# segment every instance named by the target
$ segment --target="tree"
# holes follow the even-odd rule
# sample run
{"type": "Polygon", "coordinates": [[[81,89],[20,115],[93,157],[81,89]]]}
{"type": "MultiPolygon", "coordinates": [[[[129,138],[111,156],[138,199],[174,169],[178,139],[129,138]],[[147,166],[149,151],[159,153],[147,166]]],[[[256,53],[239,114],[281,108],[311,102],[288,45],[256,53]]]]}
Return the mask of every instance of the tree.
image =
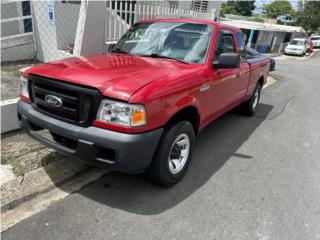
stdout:
{"type": "Polygon", "coordinates": [[[249,21],[258,22],[264,22],[264,18],[260,15],[254,14],[253,16],[248,18],[247,20],[249,21]]]}
{"type": "Polygon", "coordinates": [[[298,5],[298,9],[296,15],[297,20],[299,25],[301,25],[306,31],[315,32],[320,28],[320,2],[318,1],[305,1],[304,4],[298,5]]]}
{"type": "Polygon", "coordinates": [[[252,12],[255,8],[255,0],[244,1],[238,0],[228,0],[227,2],[222,4],[221,6],[221,10],[220,12],[221,16],[224,16],[226,14],[231,14],[245,16],[252,16],[252,12]]]}
{"type": "Polygon", "coordinates": [[[271,18],[275,18],[281,15],[289,15],[292,11],[292,7],[289,1],[287,0],[276,0],[271,3],[264,6],[264,9],[266,13],[267,17],[271,18]]]}

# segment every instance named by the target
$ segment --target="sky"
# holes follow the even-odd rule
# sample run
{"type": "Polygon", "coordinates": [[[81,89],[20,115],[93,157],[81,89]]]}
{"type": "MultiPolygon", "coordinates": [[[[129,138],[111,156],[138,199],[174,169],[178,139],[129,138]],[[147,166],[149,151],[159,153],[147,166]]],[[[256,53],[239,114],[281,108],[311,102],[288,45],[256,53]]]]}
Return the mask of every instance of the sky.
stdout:
{"type": "MultiPolygon", "coordinates": [[[[253,11],[256,13],[261,13],[263,5],[266,4],[270,3],[274,0],[257,0],[255,1],[256,9],[253,11]]],[[[294,9],[296,9],[297,5],[297,2],[299,1],[295,0],[289,0],[289,1],[294,9]]]]}

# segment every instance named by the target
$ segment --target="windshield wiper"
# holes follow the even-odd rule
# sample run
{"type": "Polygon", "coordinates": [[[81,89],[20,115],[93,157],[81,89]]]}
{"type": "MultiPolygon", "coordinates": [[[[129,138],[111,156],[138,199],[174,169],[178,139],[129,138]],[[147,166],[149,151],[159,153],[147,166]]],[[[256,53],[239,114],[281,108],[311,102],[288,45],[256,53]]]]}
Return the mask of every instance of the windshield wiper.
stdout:
{"type": "Polygon", "coordinates": [[[116,48],[114,49],[113,49],[109,52],[114,53],[119,53],[123,54],[132,55],[130,53],[120,48],[116,48]]]}
{"type": "Polygon", "coordinates": [[[142,54],[137,56],[145,57],[160,58],[170,59],[175,60],[181,62],[185,64],[189,64],[189,63],[181,59],[177,58],[175,58],[167,56],[161,55],[154,53],[150,54],[142,54]]]}

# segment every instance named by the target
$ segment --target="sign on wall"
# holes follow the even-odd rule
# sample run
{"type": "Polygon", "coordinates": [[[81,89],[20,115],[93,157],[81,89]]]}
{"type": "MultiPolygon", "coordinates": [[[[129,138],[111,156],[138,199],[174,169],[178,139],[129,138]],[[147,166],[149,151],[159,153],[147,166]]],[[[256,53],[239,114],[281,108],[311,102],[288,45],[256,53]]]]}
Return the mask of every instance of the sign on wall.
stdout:
{"type": "Polygon", "coordinates": [[[46,1],[48,2],[48,19],[49,23],[54,24],[55,22],[54,7],[54,2],[55,1],[51,0],[46,1]]]}

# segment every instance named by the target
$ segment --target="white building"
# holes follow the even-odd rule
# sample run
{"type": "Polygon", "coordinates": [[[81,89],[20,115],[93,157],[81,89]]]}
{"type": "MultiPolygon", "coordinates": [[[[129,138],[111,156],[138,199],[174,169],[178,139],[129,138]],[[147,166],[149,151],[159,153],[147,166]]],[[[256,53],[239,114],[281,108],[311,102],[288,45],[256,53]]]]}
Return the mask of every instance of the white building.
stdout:
{"type": "Polygon", "coordinates": [[[30,3],[14,1],[7,1],[3,0],[5,1],[1,1],[1,49],[2,61],[10,61],[20,59],[29,59],[34,57],[34,44],[32,24],[31,15],[31,10],[30,3]]]}
{"type": "Polygon", "coordinates": [[[233,19],[228,19],[224,18],[220,20],[222,23],[240,28],[246,36],[246,41],[247,45],[256,49],[261,52],[274,53],[278,53],[283,52],[284,48],[288,42],[290,42],[293,38],[306,36],[306,33],[302,27],[289,26],[276,24],[257,22],[243,20],[233,19]]]}

